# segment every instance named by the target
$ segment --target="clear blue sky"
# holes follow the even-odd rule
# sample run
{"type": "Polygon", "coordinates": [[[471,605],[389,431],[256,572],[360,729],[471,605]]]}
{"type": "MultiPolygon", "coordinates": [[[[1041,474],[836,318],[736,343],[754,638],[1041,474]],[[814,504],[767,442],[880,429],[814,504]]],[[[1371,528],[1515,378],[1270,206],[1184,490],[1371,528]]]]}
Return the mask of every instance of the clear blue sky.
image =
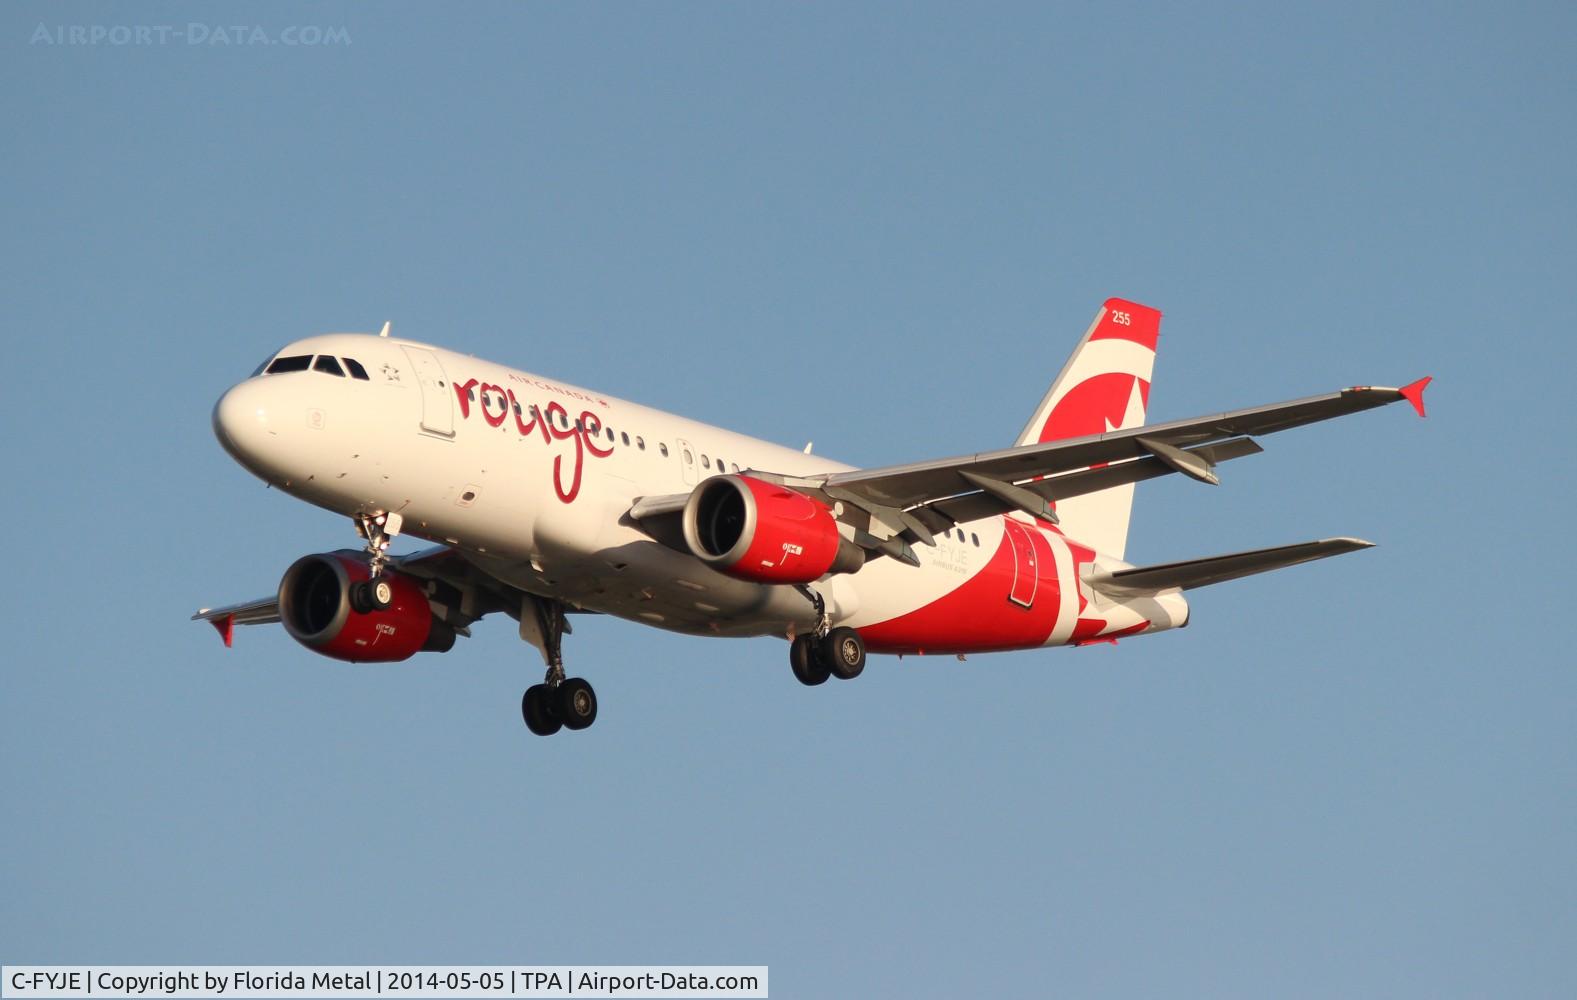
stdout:
{"type": "Polygon", "coordinates": [[[768,963],[775,996],[1577,996],[1577,682],[1570,658],[1574,220],[1574,10],[1570,4],[917,6],[773,5],[9,5],[0,6],[0,309],[5,331],[5,652],[0,670],[0,960],[9,963],[768,963]],[[580,619],[567,653],[603,701],[594,730],[542,741],[521,726],[517,700],[541,667],[507,620],[485,622],[450,655],[353,668],[310,655],[277,629],[246,630],[227,653],[192,609],[268,593],[294,556],[351,543],[350,524],[264,488],[224,456],[208,428],[213,400],[281,342],[325,330],[395,330],[861,464],[916,460],[1008,444],[1102,299],[1114,293],[1165,310],[1153,420],[1435,374],[1427,421],[1393,408],[1266,439],[1267,454],[1228,465],[1219,490],[1173,480],[1140,487],[1129,557],[1146,563],[1339,534],[1372,538],[1375,550],[1197,593],[1189,630],[1105,647],[953,659],[875,659],[859,682],[806,690],[791,679],[782,642],[686,640],[614,620],[580,619]],[[173,25],[345,28],[349,46],[34,44],[37,25],[173,25]]]}

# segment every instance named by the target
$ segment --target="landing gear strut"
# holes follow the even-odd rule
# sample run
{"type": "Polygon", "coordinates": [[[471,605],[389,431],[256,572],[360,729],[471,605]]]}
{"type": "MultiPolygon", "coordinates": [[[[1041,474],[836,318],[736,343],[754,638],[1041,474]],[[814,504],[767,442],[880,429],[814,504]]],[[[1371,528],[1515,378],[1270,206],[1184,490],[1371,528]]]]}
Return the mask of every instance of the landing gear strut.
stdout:
{"type": "Polygon", "coordinates": [[[795,637],[790,646],[790,664],[796,679],[808,686],[821,685],[832,675],[844,680],[856,678],[864,669],[866,657],[863,641],[856,630],[846,627],[832,627],[822,596],[804,584],[797,588],[813,603],[818,622],[813,632],[795,637]]]}
{"type": "Polygon", "coordinates": [[[527,688],[522,699],[522,715],[527,728],[536,735],[549,736],[564,728],[579,730],[589,727],[597,717],[597,700],[593,687],[582,678],[566,678],[562,659],[562,637],[569,630],[562,602],[530,597],[522,608],[521,635],[540,647],[547,664],[544,682],[527,688]]]}
{"type": "Polygon", "coordinates": [[[827,612],[824,598],[815,590],[804,584],[795,584],[796,589],[812,603],[818,621],[814,629],[814,636],[819,639],[826,636],[832,628],[831,617],[827,612]]]}
{"type": "Polygon", "coordinates": [[[355,516],[358,534],[367,540],[369,579],[353,584],[350,589],[349,596],[354,609],[362,614],[384,610],[391,606],[393,598],[393,587],[382,575],[388,559],[387,552],[391,539],[399,534],[403,518],[397,513],[373,515],[361,514],[355,516]]]}

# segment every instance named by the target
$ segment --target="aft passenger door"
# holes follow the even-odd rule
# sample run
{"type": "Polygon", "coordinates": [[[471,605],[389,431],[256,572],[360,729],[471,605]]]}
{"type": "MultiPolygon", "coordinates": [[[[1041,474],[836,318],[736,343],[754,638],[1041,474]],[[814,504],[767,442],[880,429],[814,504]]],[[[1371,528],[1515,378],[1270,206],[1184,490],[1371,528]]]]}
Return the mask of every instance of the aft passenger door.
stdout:
{"type": "Polygon", "coordinates": [[[407,345],[401,345],[412,364],[422,393],[422,407],[421,430],[437,436],[452,439],[455,433],[453,423],[454,394],[447,384],[447,379],[439,361],[431,351],[407,345]]]}
{"type": "Polygon", "coordinates": [[[1009,517],[1004,517],[1003,522],[1008,543],[1013,554],[1015,575],[1008,597],[1011,602],[1025,608],[1031,608],[1037,592],[1039,575],[1036,549],[1028,528],[1009,517]]]}

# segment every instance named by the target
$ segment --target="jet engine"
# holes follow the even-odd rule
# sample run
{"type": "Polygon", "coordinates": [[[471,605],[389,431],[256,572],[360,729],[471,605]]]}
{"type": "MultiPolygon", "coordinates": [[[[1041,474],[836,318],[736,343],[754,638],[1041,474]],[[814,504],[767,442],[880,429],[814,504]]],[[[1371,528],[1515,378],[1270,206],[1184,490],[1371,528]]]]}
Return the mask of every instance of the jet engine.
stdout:
{"type": "Polygon", "coordinates": [[[352,600],[352,586],[371,577],[364,555],[346,549],[337,552],[304,556],[290,566],[281,581],[278,594],[279,616],[290,636],[321,655],[352,662],[394,662],[404,660],[420,651],[448,652],[455,642],[454,629],[434,615],[422,587],[411,578],[386,569],[380,577],[390,585],[393,597],[387,609],[360,611],[352,600]]]}
{"type": "Polygon", "coordinates": [[[747,476],[727,475],[706,479],[692,493],[682,513],[685,543],[692,554],[724,574],[753,582],[777,584],[809,583],[829,573],[856,572],[864,563],[865,551],[841,536],[835,519],[824,504],[794,490],[747,476]]]}

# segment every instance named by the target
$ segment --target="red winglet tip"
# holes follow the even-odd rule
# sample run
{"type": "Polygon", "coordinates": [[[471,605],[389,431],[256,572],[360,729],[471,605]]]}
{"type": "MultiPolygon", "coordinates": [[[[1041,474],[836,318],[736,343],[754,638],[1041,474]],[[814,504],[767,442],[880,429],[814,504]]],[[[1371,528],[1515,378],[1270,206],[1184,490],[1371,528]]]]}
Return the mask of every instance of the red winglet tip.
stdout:
{"type": "Polygon", "coordinates": [[[1399,389],[1400,393],[1410,402],[1420,417],[1426,416],[1423,398],[1423,393],[1425,389],[1432,380],[1431,376],[1427,376],[1399,389]]]}
{"type": "Polygon", "coordinates": [[[210,623],[219,634],[227,648],[231,648],[233,640],[234,615],[228,615],[219,619],[210,619],[210,623]]]}

